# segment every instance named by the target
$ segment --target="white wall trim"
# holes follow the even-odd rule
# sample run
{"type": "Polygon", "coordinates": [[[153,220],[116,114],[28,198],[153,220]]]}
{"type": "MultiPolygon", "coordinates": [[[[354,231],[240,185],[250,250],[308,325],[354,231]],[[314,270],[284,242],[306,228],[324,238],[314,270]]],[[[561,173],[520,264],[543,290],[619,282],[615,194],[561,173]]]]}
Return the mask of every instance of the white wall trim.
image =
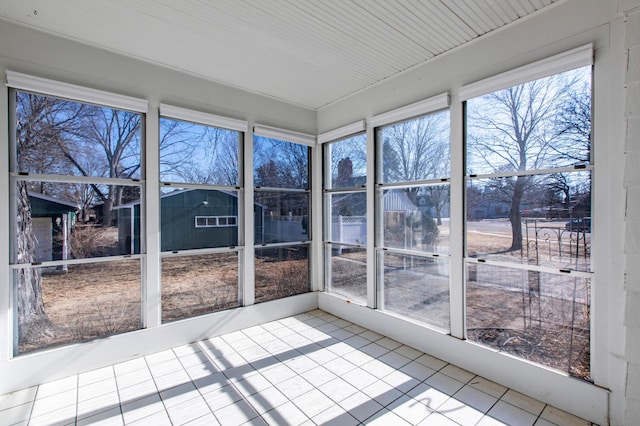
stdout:
{"type": "Polygon", "coordinates": [[[376,127],[393,123],[405,120],[439,110],[446,108],[450,105],[450,100],[449,93],[446,92],[441,94],[383,113],[373,116],[369,122],[370,126],[376,127]]]}
{"type": "Polygon", "coordinates": [[[296,143],[310,146],[314,146],[316,143],[316,136],[312,135],[278,128],[262,125],[255,124],[254,129],[254,135],[296,143]]]}
{"type": "Polygon", "coordinates": [[[589,44],[567,51],[521,67],[516,68],[464,86],[460,89],[459,94],[460,100],[464,101],[479,96],[490,93],[520,84],[574,69],[593,64],[593,43],[589,44]]]}
{"type": "Polygon", "coordinates": [[[248,128],[248,122],[244,120],[240,120],[212,114],[193,110],[174,106],[161,103],[159,107],[161,117],[171,118],[196,123],[203,124],[226,129],[244,132],[247,132],[248,128]]]}
{"type": "Polygon", "coordinates": [[[29,75],[11,71],[7,71],[7,86],[21,90],[73,100],[141,113],[146,113],[148,110],[148,101],[141,99],[100,90],[29,75]]]}
{"type": "Polygon", "coordinates": [[[337,140],[354,134],[362,132],[366,130],[366,120],[359,120],[355,122],[338,128],[330,131],[324,132],[318,135],[318,143],[321,144],[337,140]]]}

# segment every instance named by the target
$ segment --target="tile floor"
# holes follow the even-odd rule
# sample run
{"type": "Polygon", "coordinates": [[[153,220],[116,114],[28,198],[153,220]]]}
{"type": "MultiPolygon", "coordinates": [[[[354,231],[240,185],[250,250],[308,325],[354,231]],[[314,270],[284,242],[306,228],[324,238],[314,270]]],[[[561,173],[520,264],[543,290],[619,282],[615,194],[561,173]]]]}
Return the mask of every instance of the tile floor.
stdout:
{"type": "Polygon", "coordinates": [[[308,425],[323,424],[344,426],[365,424],[378,425],[589,425],[586,421],[399,343],[391,339],[316,309],[310,312],[239,331],[0,396],[0,425],[7,425],[119,425],[123,424],[140,425],[308,425]]]}

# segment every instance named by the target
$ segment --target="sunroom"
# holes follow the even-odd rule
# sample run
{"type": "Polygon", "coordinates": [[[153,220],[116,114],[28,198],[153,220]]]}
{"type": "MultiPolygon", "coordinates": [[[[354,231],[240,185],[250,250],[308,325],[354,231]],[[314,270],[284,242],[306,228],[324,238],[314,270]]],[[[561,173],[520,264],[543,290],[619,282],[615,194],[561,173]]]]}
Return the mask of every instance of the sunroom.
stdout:
{"type": "Polygon", "coordinates": [[[0,104],[2,219],[5,244],[0,249],[0,403],[0,417],[27,424],[160,421],[172,423],[271,424],[547,424],[584,421],[599,424],[632,424],[640,415],[639,275],[640,137],[640,2],[636,0],[398,1],[133,2],[0,2],[0,69],[6,84],[0,104]],[[40,213],[33,200],[52,199],[66,206],[63,214],[40,213]],[[149,389],[121,383],[133,371],[148,374],[149,389]],[[99,382],[115,388],[86,396],[99,382]]]}

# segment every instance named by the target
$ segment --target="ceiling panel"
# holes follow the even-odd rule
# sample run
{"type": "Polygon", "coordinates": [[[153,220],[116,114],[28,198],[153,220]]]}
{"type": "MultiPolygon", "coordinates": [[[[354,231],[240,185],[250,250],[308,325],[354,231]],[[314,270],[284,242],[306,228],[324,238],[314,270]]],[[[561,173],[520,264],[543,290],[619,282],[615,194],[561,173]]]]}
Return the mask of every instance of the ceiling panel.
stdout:
{"type": "Polygon", "coordinates": [[[318,109],[366,88],[485,34],[561,0],[351,0],[217,0],[204,2],[200,0],[30,0],[26,1],[0,0],[0,18],[22,24],[40,30],[193,74],[215,81],[312,109],[318,109]]]}

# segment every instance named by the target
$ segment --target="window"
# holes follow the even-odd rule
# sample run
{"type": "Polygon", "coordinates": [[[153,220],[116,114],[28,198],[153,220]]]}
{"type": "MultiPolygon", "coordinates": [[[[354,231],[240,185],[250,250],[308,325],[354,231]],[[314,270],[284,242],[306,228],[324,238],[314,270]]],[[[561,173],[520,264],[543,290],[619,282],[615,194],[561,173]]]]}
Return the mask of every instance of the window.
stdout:
{"type": "Polygon", "coordinates": [[[449,267],[448,252],[450,204],[449,185],[450,166],[449,135],[449,111],[444,110],[382,127],[376,128],[376,192],[377,230],[376,243],[378,278],[378,308],[408,317],[448,331],[450,327],[449,314],[449,267]]]}
{"type": "Polygon", "coordinates": [[[237,306],[241,303],[238,271],[240,230],[238,226],[238,217],[241,213],[239,199],[240,189],[242,128],[246,129],[246,123],[166,105],[161,105],[160,132],[160,170],[161,188],[160,205],[162,296],[162,321],[166,322],[208,313],[237,306]],[[229,125],[231,129],[216,126],[229,125]]]}
{"type": "MultiPolygon", "coordinates": [[[[309,268],[309,242],[311,238],[309,225],[310,207],[310,199],[309,164],[310,150],[308,146],[284,140],[263,136],[257,127],[254,139],[254,194],[255,252],[255,299],[256,303],[285,297],[310,291],[309,268]]],[[[270,131],[264,134],[273,135],[270,131]]],[[[282,137],[288,137],[286,133],[282,137]]]]}
{"type": "Polygon", "coordinates": [[[327,259],[326,276],[327,291],[343,296],[352,301],[365,305],[367,301],[367,277],[366,246],[367,240],[366,171],[366,134],[360,134],[324,144],[324,188],[325,228],[324,232],[325,252],[327,259]]]}
{"type": "Polygon", "coordinates": [[[196,228],[207,227],[218,227],[233,226],[237,226],[237,216],[195,216],[195,224],[196,228]]]}
{"type": "MultiPolygon", "coordinates": [[[[144,190],[141,148],[146,104],[137,100],[138,111],[70,100],[44,94],[11,89],[10,96],[16,119],[12,124],[12,153],[11,170],[13,216],[11,262],[17,304],[16,315],[18,342],[15,352],[20,353],[135,330],[141,327],[141,253],[145,247],[138,237],[136,245],[132,240],[131,223],[140,223],[139,208],[135,213],[129,206],[141,204],[144,190]]],[[[57,88],[57,83],[43,80],[42,88],[57,88]]],[[[114,100],[118,96],[100,93],[102,98],[114,100]]],[[[77,94],[89,90],[75,87],[77,94]]],[[[14,74],[7,77],[11,87],[14,74]]]]}
{"type": "Polygon", "coordinates": [[[590,378],[591,189],[592,183],[591,106],[591,67],[587,66],[519,84],[466,100],[466,268],[467,334],[469,339],[585,379],[590,378]]]}

